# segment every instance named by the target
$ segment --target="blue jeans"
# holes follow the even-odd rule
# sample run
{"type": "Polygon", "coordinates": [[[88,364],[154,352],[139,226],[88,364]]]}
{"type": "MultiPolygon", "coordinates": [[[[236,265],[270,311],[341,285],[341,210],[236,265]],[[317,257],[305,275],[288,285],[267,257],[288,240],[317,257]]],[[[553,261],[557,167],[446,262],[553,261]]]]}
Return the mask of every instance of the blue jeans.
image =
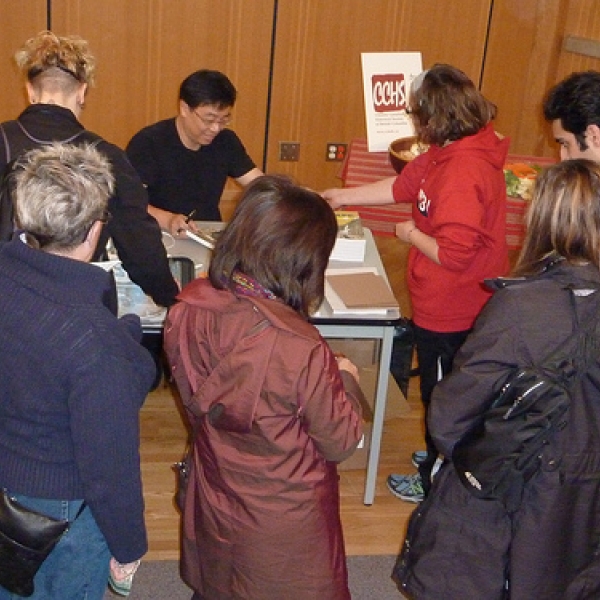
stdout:
{"type": "MultiPolygon", "coordinates": [[[[35,590],[30,600],[102,600],[106,591],[109,571],[110,552],[105,540],[96,523],[90,509],[86,506],[80,515],[72,524],[42,565],[34,580],[35,590]]],[[[42,499],[27,497],[17,494],[10,495],[26,507],[55,518],[73,520],[82,504],[82,500],[68,501],[42,499]]],[[[0,585],[0,600],[18,600],[23,597],[10,593],[0,585]]]]}

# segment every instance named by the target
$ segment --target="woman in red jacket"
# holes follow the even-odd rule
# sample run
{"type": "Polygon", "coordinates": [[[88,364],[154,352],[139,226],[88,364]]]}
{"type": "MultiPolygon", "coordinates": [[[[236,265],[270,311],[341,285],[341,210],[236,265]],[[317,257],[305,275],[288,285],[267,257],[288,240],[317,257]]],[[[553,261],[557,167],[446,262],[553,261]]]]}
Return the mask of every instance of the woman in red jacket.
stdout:
{"type": "MultiPolygon", "coordinates": [[[[495,106],[485,99],[466,75],[455,67],[439,64],[417,76],[412,85],[410,95],[410,110],[419,139],[430,148],[407,165],[398,176],[360,187],[327,190],[324,195],[334,208],[346,205],[373,205],[405,202],[413,204],[412,219],[396,225],[396,237],[410,244],[407,281],[412,307],[416,348],[420,374],[421,396],[427,413],[433,388],[442,376],[450,371],[454,355],[467,336],[477,315],[491,295],[482,285],[483,279],[505,275],[509,266],[505,233],[506,215],[506,191],[503,170],[509,142],[496,134],[491,123],[495,115],[495,106]]],[[[389,490],[403,500],[418,502],[429,489],[431,472],[438,453],[426,427],[427,456],[419,468],[419,474],[412,476],[391,475],[388,479],[389,490]]]]}
{"type": "Polygon", "coordinates": [[[350,600],[339,510],[337,463],[352,454],[361,437],[361,416],[356,367],[345,358],[337,358],[307,317],[323,301],[325,268],[336,238],[337,226],[333,211],[319,195],[281,178],[264,176],[255,180],[246,190],[230,223],[219,237],[210,264],[209,279],[194,280],[179,296],[180,302],[171,309],[165,331],[165,347],[193,432],[192,466],[183,511],[182,574],[198,599],[307,600],[350,600]]]}

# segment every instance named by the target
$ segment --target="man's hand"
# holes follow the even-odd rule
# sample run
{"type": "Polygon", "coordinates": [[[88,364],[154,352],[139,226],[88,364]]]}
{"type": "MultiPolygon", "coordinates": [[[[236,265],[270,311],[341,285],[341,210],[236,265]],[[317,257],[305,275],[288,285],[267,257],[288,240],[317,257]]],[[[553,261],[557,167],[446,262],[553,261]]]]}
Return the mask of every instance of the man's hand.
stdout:
{"type": "Polygon", "coordinates": [[[173,237],[181,239],[186,237],[186,231],[190,231],[193,233],[197,233],[198,229],[194,221],[184,214],[172,213],[168,223],[168,231],[173,237]]]}

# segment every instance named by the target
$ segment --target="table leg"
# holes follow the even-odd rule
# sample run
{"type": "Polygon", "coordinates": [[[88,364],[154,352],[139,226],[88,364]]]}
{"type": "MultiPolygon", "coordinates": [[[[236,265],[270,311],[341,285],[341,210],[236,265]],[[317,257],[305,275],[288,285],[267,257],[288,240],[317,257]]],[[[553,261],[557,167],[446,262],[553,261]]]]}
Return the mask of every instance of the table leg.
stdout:
{"type": "Polygon", "coordinates": [[[374,404],[372,432],[367,466],[365,487],[364,502],[365,505],[371,505],[374,500],[378,468],[381,442],[387,398],[389,373],[390,367],[394,333],[394,327],[385,327],[380,348],[379,365],[374,404]]]}

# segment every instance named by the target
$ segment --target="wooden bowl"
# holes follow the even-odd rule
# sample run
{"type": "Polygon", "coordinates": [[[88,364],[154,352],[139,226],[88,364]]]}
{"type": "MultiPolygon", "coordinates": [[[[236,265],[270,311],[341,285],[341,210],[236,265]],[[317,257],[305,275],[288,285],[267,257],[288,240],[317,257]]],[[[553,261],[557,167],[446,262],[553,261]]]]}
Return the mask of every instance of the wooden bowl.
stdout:
{"type": "MultiPolygon", "coordinates": [[[[397,173],[400,173],[405,166],[418,155],[411,152],[411,147],[417,143],[417,136],[410,136],[412,137],[400,138],[391,143],[388,150],[389,152],[390,163],[397,173]]],[[[424,144],[422,152],[427,148],[424,144]]]]}

